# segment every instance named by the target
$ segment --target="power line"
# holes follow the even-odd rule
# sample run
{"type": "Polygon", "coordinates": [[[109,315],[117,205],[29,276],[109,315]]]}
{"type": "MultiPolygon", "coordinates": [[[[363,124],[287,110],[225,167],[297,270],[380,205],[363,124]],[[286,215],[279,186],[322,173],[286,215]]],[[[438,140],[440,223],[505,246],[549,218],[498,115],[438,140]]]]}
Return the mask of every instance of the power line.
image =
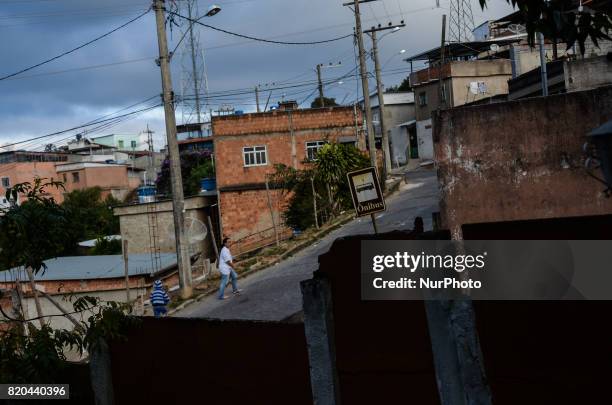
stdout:
{"type": "Polygon", "coordinates": [[[91,40],[72,49],[61,54],[29,67],[8,75],[0,77],[0,81],[13,77],[38,67],[72,53],[106,37],[130,24],[141,18],[149,12],[151,8],[148,8],[146,11],[136,17],[116,28],[91,40]]]}
{"type": "Polygon", "coordinates": [[[255,41],[277,44],[288,45],[312,45],[328,43],[333,42],[354,36],[350,34],[330,39],[318,41],[304,42],[292,42],[271,40],[262,38],[253,37],[248,35],[242,34],[237,33],[216,27],[203,23],[197,20],[186,17],[178,13],[172,11],[168,13],[184,19],[196,24],[221,32],[231,35],[255,41]]]}
{"type": "Polygon", "coordinates": [[[142,112],[151,110],[158,107],[163,104],[157,104],[157,105],[128,113],[119,116],[106,119],[100,120],[86,124],[77,126],[64,130],[32,138],[25,140],[4,145],[0,146],[0,149],[9,147],[21,144],[35,140],[42,139],[57,135],[76,130],[84,128],[101,123],[108,121],[114,120],[118,118],[128,116],[142,112]]]}

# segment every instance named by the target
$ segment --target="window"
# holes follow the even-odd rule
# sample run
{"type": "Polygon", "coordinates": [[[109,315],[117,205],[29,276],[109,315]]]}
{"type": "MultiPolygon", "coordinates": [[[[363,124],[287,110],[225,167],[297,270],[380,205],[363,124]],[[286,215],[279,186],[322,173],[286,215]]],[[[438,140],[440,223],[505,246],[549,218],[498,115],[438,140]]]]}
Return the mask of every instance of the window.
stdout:
{"type": "Polygon", "coordinates": [[[132,149],[136,148],[137,144],[137,142],[132,140],[131,143],[131,147],[132,149]]]}
{"type": "Polygon", "coordinates": [[[266,146],[254,146],[252,147],[244,147],[243,149],[244,167],[250,166],[254,166],[265,165],[267,164],[267,153],[266,146]]]}
{"type": "Polygon", "coordinates": [[[79,177],[79,172],[73,172],[72,175],[72,182],[75,183],[79,183],[80,178],[79,177]]]}
{"type": "Polygon", "coordinates": [[[7,188],[11,187],[10,186],[10,181],[9,177],[2,177],[2,187],[7,188]]]}
{"type": "Polygon", "coordinates": [[[67,183],[67,177],[65,173],[62,174],[63,182],[66,183],[67,183]]]}
{"type": "Polygon", "coordinates": [[[427,105],[427,96],[426,92],[420,92],[418,98],[419,96],[419,106],[423,106],[427,105]]]}
{"type": "Polygon", "coordinates": [[[312,161],[316,160],[316,156],[318,152],[326,143],[325,141],[314,141],[310,142],[306,142],[306,157],[308,161],[312,161]]]}
{"type": "Polygon", "coordinates": [[[119,140],[118,143],[118,147],[120,148],[124,148],[124,142],[123,140],[119,140]]]}

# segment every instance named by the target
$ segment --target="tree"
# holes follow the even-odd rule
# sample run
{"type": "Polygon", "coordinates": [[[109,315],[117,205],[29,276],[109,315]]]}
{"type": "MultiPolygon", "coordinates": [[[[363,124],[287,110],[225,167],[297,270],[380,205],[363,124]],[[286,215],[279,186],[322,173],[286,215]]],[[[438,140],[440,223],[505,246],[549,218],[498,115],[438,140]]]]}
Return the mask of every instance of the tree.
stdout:
{"type": "Polygon", "coordinates": [[[283,214],[285,222],[290,228],[304,230],[314,225],[313,185],[317,202],[317,217],[320,224],[340,210],[351,208],[352,202],[346,178],[348,172],[369,166],[370,160],[354,146],[333,143],[324,146],[317,152],[317,158],[309,169],[297,170],[284,165],[275,165],[276,172],[271,176],[271,182],[276,188],[280,188],[286,191],[290,197],[286,209],[283,214]]]}
{"type": "Polygon", "coordinates": [[[112,207],[119,204],[119,201],[110,195],[105,198],[102,197],[102,189],[98,187],[92,187],[79,190],[75,190],[65,195],[64,202],[61,204],[66,213],[68,220],[68,224],[66,228],[66,240],[65,253],[74,253],[77,247],[77,243],[84,240],[97,239],[98,237],[118,234],[120,230],[118,217],[114,216],[112,207]]]}
{"type": "MultiPolygon", "coordinates": [[[[336,99],[335,98],[331,98],[323,97],[324,105],[326,107],[337,106],[340,105],[336,103],[336,99]]],[[[311,108],[321,108],[322,106],[320,97],[316,97],[311,104],[311,108]]]]}
{"type": "MultiPolygon", "coordinates": [[[[86,349],[92,356],[98,353],[105,340],[123,338],[126,328],[136,323],[136,319],[125,314],[130,310],[129,305],[110,302],[102,303],[98,298],[84,296],[73,301],[74,314],[85,316],[86,311],[90,314],[85,321],[77,321],[72,315],[64,314],[76,324],[74,330],[55,330],[43,322],[41,313],[37,318],[26,319],[22,308],[16,315],[8,314],[1,306],[0,331],[0,381],[18,383],[63,383],[61,370],[67,366],[65,349],[77,350],[82,355],[86,349]],[[33,320],[39,320],[42,327],[36,328],[33,324],[33,320]]],[[[44,260],[58,256],[64,249],[64,232],[69,220],[67,210],[46,193],[47,188],[63,188],[63,183],[36,178],[33,183],[19,183],[6,191],[7,200],[16,202],[18,197],[24,201],[19,205],[13,204],[0,215],[0,266],[4,269],[19,267],[29,268],[35,273],[46,270],[44,260]]]]}
{"type": "Polygon", "coordinates": [[[65,249],[65,230],[69,223],[67,212],[51,197],[47,197],[46,190],[50,188],[64,188],[61,182],[49,181],[43,178],[36,178],[33,183],[19,183],[8,189],[6,193],[6,199],[10,201],[26,198],[20,205],[14,204],[9,209],[4,209],[0,218],[0,248],[2,252],[0,256],[0,269],[11,269],[17,267],[31,268],[34,274],[45,268],[44,260],[58,256],[65,249]]]}
{"type": "Polygon", "coordinates": [[[410,84],[410,79],[408,75],[399,85],[393,86],[386,89],[385,92],[389,93],[404,92],[408,92],[412,91],[412,88],[410,84]]]}
{"type": "MultiPolygon", "coordinates": [[[[183,182],[183,191],[186,196],[198,194],[200,190],[200,183],[201,178],[214,176],[214,172],[211,152],[207,150],[201,151],[185,151],[180,154],[181,166],[181,171],[183,182]],[[199,177],[201,175],[204,177],[199,177]]],[[[167,158],[163,163],[160,173],[156,181],[157,190],[158,194],[165,195],[171,195],[170,161],[167,158]]]]}
{"type": "MultiPolygon", "coordinates": [[[[530,45],[535,45],[535,32],[541,32],[546,37],[555,41],[559,40],[566,43],[568,50],[577,42],[583,55],[585,51],[585,42],[590,38],[596,46],[601,39],[612,40],[608,34],[612,27],[611,15],[612,11],[612,6],[609,1],[599,3],[596,10],[590,9],[586,6],[582,12],[578,10],[578,2],[574,0],[505,0],[517,8],[524,18],[530,45]]],[[[485,8],[489,0],[479,0],[481,7],[485,8]]]]}

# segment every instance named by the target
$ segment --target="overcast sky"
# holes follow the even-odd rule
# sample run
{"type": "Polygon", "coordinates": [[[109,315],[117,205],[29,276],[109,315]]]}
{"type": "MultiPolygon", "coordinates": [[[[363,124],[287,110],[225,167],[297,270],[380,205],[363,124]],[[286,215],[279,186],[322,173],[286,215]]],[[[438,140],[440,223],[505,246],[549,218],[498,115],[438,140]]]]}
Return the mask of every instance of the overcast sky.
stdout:
{"type": "MultiPolygon", "coordinates": [[[[45,65],[0,82],[0,144],[6,144],[75,127],[153,97],[161,92],[160,72],[155,63],[157,44],[154,13],[150,12],[139,20],[93,44],[45,65]]],[[[340,102],[351,103],[357,98],[358,83],[353,75],[342,79],[340,85],[336,79],[355,68],[353,41],[349,38],[323,45],[293,46],[250,41],[198,26],[197,30],[205,55],[210,92],[215,94],[262,85],[260,100],[263,109],[272,87],[299,85],[316,80],[315,65],[341,62],[342,67],[322,69],[324,80],[329,81],[324,93],[340,102]]],[[[0,0],[0,55],[0,77],[10,74],[71,49],[128,21],[146,10],[151,3],[146,0],[0,0]]],[[[220,13],[201,22],[250,36],[295,42],[318,41],[350,34],[354,25],[353,12],[341,4],[347,0],[217,0],[222,9],[220,13]]],[[[449,0],[439,0],[440,8],[436,8],[436,0],[381,0],[361,5],[364,29],[374,25],[405,20],[406,27],[383,38],[379,46],[385,86],[398,85],[407,74],[409,66],[402,58],[440,45],[441,14],[448,13],[449,0]]],[[[90,136],[112,133],[138,133],[148,125],[156,134],[156,142],[161,145],[165,134],[162,108],[157,108],[90,136]]],[[[283,96],[310,105],[317,85],[308,85],[270,92],[270,104],[276,104],[283,96]]],[[[472,0],[475,24],[512,12],[505,0],[492,0],[484,13],[476,0],[472,0]]],[[[240,110],[251,111],[255,109],[254,93],[213,99],[205,107],[216,110],[224,102],[240,110]]],[[[15,148],[41,149],[44,143],[63,143],[79,131],[67,133],[20,145],[15,148]]],[[[171,65],[175,94],[181,95],[182,62],[179,49],[171,65]]],[[[171,50],[181,36],[179,27],[168,32],[171,50]]],[[[154,98],[148,102],[123,110],[120,114],[154,105],[160,99],[154,98]]],[[[198,16],[202,15],[212,2],[199,0],[198,16]]],[[[182,114],[177,110],[177,122],[181,124],[182,114]]],[[[369,48],[372,42],[365,36],[365,44],[369,48]]],[[[182,8],[185,1],[179,0],[177,5],[182,8]]]]}

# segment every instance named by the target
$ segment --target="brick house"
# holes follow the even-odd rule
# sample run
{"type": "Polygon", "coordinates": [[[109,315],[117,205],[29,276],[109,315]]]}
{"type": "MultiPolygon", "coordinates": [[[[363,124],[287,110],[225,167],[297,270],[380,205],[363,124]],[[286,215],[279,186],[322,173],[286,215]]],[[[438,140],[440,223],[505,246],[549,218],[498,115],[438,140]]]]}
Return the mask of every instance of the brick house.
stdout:
{"type": "Polygon", "coordinates": [[[122,201],[130,191],[141,185],[141,170],[121,164],[90,162],[61,163],[56,166],[57,178],[64,183],[66,193],[79,189],[94,187],[101,187],[103,197],[110,195],[122,201]]]}
{"type": "Polygon", "coordinates": [[[234,249],[235,254],[272,243],[275,239],[272,217],[280,235],[286,237],[292,234],[283,224],[282,212],[287,200],[287,195],[276,189],[266,190],[266,177],[275,171],[274,164],[282,164],[298,169],[307,168],[319,148],[327,142],[357,144],[362,121],[361,113],[352,107],[334,107],[315,109],[298,109],[295,103],[280,104],[279,109],[263,113],[213,117],[214,148],[216,159],[216,175],[221,215],[221,225],[223,234],[238,242],[234,249]]]}

